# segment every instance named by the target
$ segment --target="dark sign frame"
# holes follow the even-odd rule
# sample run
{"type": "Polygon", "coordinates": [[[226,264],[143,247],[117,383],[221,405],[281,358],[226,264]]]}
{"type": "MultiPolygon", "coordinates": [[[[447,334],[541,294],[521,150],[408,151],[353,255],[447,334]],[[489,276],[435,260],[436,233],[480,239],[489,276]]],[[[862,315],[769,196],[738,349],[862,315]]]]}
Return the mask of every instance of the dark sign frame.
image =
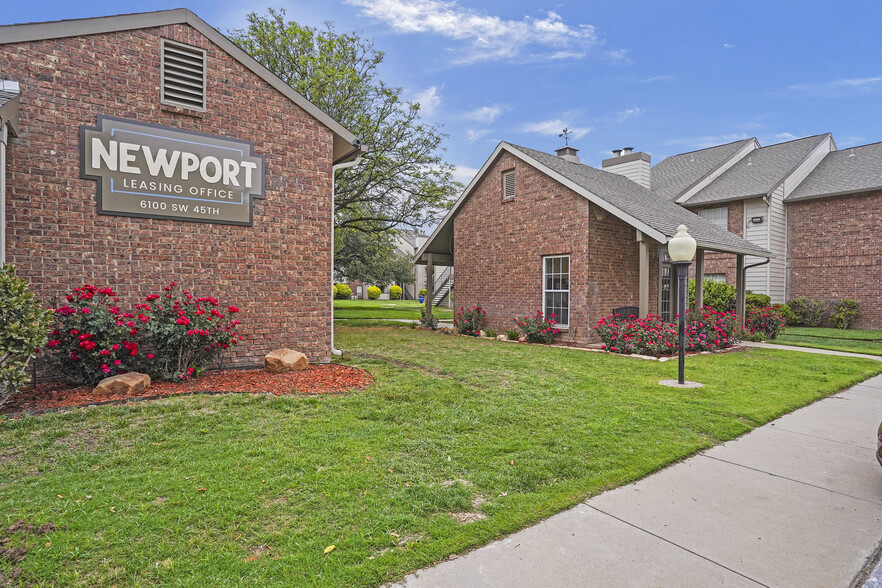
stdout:
{"type": "MultiPolygon", "coordinates": [[[[244,226],[253,226],[254,199],[265,199],[266,175],[265,156],[254,153],[254,142],[200,132],[128,119],[103,115],[97,115],[97,126],[80,125],[80,178],[98,182],[96,194],[98,213],[102,215],[162,219],[187,222],[244,226]],[[250,191],[242,191],[243,197],[248,199],[248,221],[236,221],[211,218],[188,217],[149,212],[145,213],[105,209],[103,187],[105,175],[87,173],[86,149],[87,145],[87,131],[104,132],[104,121],[111,123],[117,122],[197,137],[201,137],[223,142],[234,143],[248,148],[248,157],[260,160],[260,188],[251,187],[250,191]]],[[[158,198],[170,198],[170,195],[156,194],[151,196],[158,198]]]]}

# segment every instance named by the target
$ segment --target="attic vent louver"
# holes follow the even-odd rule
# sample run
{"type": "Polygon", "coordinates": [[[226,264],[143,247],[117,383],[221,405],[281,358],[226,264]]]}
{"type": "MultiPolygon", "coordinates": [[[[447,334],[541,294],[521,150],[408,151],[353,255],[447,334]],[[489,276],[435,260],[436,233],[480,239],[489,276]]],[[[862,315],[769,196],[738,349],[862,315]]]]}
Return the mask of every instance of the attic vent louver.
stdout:
{"type": "Polygon", "coordinates": [[[511,199],[515,197],[515,173],[512,169],[511,171],[502,172],[503,200],[511,199]]]}
{"type": "Polygon", "coordinates": [[[166,104],[199,110],[205,110],[205,52],[198,48],[162,40],[162,62],[161,101],[166,104]]]}

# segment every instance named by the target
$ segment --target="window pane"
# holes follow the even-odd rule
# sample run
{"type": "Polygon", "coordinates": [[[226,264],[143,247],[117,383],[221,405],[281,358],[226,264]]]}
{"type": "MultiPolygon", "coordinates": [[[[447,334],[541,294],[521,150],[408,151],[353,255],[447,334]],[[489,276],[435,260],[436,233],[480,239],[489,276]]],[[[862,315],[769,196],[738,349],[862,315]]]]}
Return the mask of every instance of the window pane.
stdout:
{"type": "Polygon", "coordinates": [[[561,272],[564,273],[569,273],[569,259],[568,257],[564,257],[562,258],[561,259],[561,272]]]}

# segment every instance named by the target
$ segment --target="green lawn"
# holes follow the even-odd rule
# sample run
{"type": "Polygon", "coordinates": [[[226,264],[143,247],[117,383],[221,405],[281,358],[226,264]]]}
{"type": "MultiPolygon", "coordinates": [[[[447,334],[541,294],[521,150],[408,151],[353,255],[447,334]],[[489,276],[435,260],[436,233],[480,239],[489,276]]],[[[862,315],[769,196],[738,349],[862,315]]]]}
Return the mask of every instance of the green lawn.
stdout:
{"type": "MultiPolygon", "coordinates": [[[[626,483],[882,371],[882,362],[761,349],[687,358],[687,377],[707,384],[698,390],[664,388],[657,381],[676,377],[677,362],[651,362],[603,354],[452,336],[404,328],[341,328],[337,329],[337,345],[346,352],[344,362],[370,370],[377,382],[366,390],[336,397],[188,396],[126,406],[106,406],[0,422],[0,524],[4,528],[21,518],[32,524],[55,523],[57,530],[42,536],[15,534],[7,547],[24,546],[30,551],[20,565],[23,584],[91,586],[173,585],[190,586],[373,586],[515,531],[607,489],[626,483]]],[[[0,575],[14,567],[0,558],[0,575]]]]}
{"type": "MultiPolygon", "coordinates": [[[[424,305],[412,300],[334,300],[334,313],[335,319],[407,319],[416,320],[420,318],[420,310],[424,305]]],[[[453,320],[453,309],[441,308],[433,308],[433,314],[440,320],[453,320]]]]}
{"type": "Polygon", "coordinates": [[[810,327],[788,327],[785,332],[777,338],[775,342],[783,344],[869,354],[882,356],[882,330],[847,330],[830,328],[810,327]]]}

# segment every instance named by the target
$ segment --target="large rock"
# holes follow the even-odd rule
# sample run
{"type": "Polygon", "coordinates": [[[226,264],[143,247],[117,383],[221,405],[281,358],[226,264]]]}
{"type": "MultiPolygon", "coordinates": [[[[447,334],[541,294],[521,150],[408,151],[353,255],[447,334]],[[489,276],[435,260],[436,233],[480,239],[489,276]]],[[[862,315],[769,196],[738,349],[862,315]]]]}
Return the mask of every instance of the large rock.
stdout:
{"type": "Polygon", "coordinates": [[[93,391],[93,396],[97,397],[112,396],[127,396],[136,395],[142,392],[151,385],[151,380],[149,375],[136,372],[130,372],[106,378],[100,381],[93,391]]]}
{"type": "Polygon", "coordinates": [[[265,356],[265,368],[267,372],[274,373],[282,373],[290,371],[296,371],[305,369],[308,365],[308,360],[305,354],[289,349],[278,349],[271,352],[265,356]]]}

